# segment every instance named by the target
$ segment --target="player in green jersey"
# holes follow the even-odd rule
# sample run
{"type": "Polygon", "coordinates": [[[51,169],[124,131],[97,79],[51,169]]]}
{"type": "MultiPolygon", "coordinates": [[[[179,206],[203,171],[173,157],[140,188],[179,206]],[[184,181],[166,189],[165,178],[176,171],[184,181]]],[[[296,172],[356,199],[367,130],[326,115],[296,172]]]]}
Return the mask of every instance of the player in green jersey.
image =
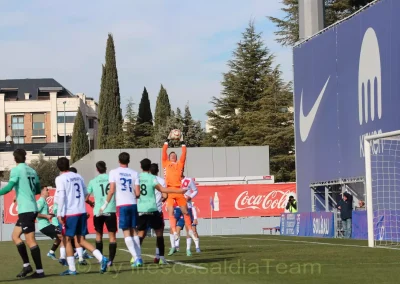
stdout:
{"type": "Polygon", "coordinates": [[[21,238],[22,233],[31,251],[31,254],[36,267],[36,272],[29,276],[31,278],[41,278],[45,276],[42,265],[40,250],[35,238],[35,221],[38,211],[35,195],[40,194],[41,190],[39,178],[35,170],[25,164],[26,158],[26,152],[22,149],[16,149],[13,154],[16,165],[10,172],[10,178],[7,186],[0,190],[0,195],[4,195],[8,193],[14,188],[18,205],[18,219],[12,234],[13,241],[16,245],[23,262],[23,270],[16,276],[19,278],[23,278],[30,274],[33,270],[29,262],[28,254],[24,243],[21,238]]]}
{"type": "Polygon", "coordinates": [[[163,222],[158,209],[156,197],[156,189],[162,193],[175,193],[182,194],[186,192],[186,189],[168,189],[161,186],[156,177],[150,173],[151,161],[148,159],[143,159],[140,163],[143,171],[139,176],[139,181],[137,187],[140,191],[140,196],[138,200],[138,213],[139,217],[138,224],[138,234],[142,243],[145,237],[147,228],[150,227],[155,231],[157,239],[157,246],[159,249],[160,258],[159,265],[167,264],[164,256],[165,250],[163,231],[163,222]]]}
{"type": "Polygon", "coordinates": [[[100,161],[96,163],[96,168],[99,174],[98,176],[90,181],[87,189],[89,193],[85,201],[89,202],[90,195],[94,195],[94,212],[93,220],[96,233],[96,249],[103,253],[103,229],[105,224],[107,228],[109,237],[109,257],[110,261],[109,266],[111,266],[116,254],[117,245],[116,240],[117,224],[115,196],[113,196],[104,211],[100,215],[100,208],[105,203],[110,186],[109,181],[109,177],[106,173],[107,170],[105,161],[100,161]]]}
{"type": "Polygon", "coordinates": [[[59,226],[55,226],[50,223],[54,215],[49,213],[49,207],[46,200],[49,195],[49,191],[47,187],[42,187],[41,196],[37,202],[38,210],[38,214],[37,218],[39,231],[50,238],[55,240],[50,251],[48,252],[47,256],[54,260],[58,260],[55,255],[55,252],[59,246],[62,240],[61,230],[60,230],[59,226]]]}

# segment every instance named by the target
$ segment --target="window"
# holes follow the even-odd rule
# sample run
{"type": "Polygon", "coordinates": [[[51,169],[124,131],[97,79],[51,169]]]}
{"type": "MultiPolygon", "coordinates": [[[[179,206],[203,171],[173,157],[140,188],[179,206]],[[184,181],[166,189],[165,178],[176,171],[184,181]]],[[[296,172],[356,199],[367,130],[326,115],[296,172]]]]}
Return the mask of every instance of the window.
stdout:
{"type": "Polygon", "coordinates": [[[33,125],[32,126],[32,136],[41,136],[45,135],[45,114],[43,113],[34,113],[32,116],[33,125]]]}
{"type": "Polygon", "coordinates": [[[12,116],[12,124],[11,126],[12,130],[13,142],[16,144],[23,144],[24,142],[24,116],[12,116]]]}
{"type": "MultiPolygon", "coordinates": [[[[77,112],[65,112],[65,121],[67,123],[74,123],[77,112]]],[[[64,112],[62,111],[61,111],[57,113],[57,123],[64,123],[64,112]]]]}
{"type": "Polygon", "coordinates": [[[95,119],[91,118],[88,120],[89,124],[89,129],[93,129],[94,127],[94,120],[95,119]]]}
{"type": "Polygon", "coordinates": [[[50,93],[48,92],[39,92],[38,95],[38,100],[50,100],[50,93]]]}
{"type": "Polygon", "coordinates": [[[46,143],[46,138],[39,138],[35,137],[37,138],[32,138],[32,143],[46,143]]]}

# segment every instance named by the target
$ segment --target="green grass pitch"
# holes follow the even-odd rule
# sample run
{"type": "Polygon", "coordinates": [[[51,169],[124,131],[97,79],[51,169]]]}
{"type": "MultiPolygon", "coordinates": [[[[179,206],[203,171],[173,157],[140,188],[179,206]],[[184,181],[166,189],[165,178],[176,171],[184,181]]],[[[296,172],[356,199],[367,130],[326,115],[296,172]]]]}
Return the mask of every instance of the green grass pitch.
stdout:
{"type": "MultiPolygon", "coordinates": [[[[21,270],[21,260],[14,245],[10,242],[0,242],[0,283],[94,283],[98,284],[121,283],[178,283],[193,284],[200,283],[204,284],[263,283],[273,283],[308,284],[313,283],[324,284],[333,283],[337,284],[348,283],[400,283],[400,250],[377,248],[368,248],[366,241],[335,239],[296,238],[262,235],[253,236],[227,236],[201,237],[201,244],[202,253],[197,255],[192,247],[193,257],[187,257],[185,253],[186,242],[185,238],[181,238],[181,252],[166,258],[171,261],[170,265],[162,267],[152,263],[154,252],[155,238],[147,238],[144,243],[142,251],[145,266],[138,269],[132,269],[129,263],[130,255],[126,250],[123,240],[119,240],[117,254],[114,265],[106,274],[98,274],[99,266],[94,259],[87,260],[91,265],[78,267],[79,276],[58,276],[65,268],[45,256],[51,245],[51,241],[39,241],[41,249],[46,278],[34,280],[16,280],[15,275],[21,270]]],[[[108,255],[108,245],[104,243],[104,253],[108,255]]],[[[169,244],[167,236],[164,241],[169,244]]]]}

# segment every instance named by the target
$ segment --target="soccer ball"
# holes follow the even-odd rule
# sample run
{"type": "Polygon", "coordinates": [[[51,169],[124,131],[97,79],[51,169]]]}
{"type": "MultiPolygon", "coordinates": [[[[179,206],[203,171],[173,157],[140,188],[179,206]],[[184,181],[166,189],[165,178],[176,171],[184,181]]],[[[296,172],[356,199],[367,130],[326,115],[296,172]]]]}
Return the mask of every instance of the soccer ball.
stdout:
{"type": "Polygon", "coordinates": [[[179,140],[181,136],[181,131],[178,129],[173,129],[170,133],[170,139],[173,140],[179,140]]]}

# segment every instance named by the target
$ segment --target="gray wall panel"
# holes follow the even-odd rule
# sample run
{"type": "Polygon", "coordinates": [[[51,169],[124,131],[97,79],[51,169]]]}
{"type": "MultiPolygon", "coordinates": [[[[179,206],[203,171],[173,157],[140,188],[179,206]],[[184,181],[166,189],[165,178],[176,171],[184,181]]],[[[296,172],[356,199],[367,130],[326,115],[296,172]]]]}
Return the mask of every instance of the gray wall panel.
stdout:
{"type": "Polygon", "coordinates": [[[212,153],[212,157],[214,169],[214,176],[220,177],[224,177],[227,176],[227,161],[225,148],[211,148],[212,153]]]}
{"type": "Polygon", "coordinates": [[[254,175],[269,175],[270,170],[269,167],[269,148],[265,149],[260,146],[255,146],[251,147],[246,147],[245,151],[243,146],[240,149],[240,172],[239,176],[254,175]],[[259,172],[256,174],[251,174],[251,172],[259,172]]]}
{"type": "MultiPolygon", "coordinates": [[[[197,178],[216,177],[258,176],[270,174],[269,169],[269,153],[268,146],[260,147],[214,147],[188,148],[187,158],[185,168],[185,175],[191,177],[197,178]]],[[[88,181],[96,176],[95,163],[100,160],[106,161],[108,170],[118,167],[118,156],[120,152],[125,151],[131,154],[131,167],[140,172],[140,160],[146,157],[159,164],[161,169],[161,149],[126,149],[122,150],[114,149],[112,150],[94,150],[82,159],[74,164],[80,174],[84,177],[85,181],[88,181]]],[[[176,152],[179,158],[181,155],[181,148],[169,148],[168,153],[172,151],[176,152]]]]}
{"type": "Polygon", "coordinates": [[[226,147],[225,150],[226,159],[227,176],[240,176],[240,147],[226,147]]]}

